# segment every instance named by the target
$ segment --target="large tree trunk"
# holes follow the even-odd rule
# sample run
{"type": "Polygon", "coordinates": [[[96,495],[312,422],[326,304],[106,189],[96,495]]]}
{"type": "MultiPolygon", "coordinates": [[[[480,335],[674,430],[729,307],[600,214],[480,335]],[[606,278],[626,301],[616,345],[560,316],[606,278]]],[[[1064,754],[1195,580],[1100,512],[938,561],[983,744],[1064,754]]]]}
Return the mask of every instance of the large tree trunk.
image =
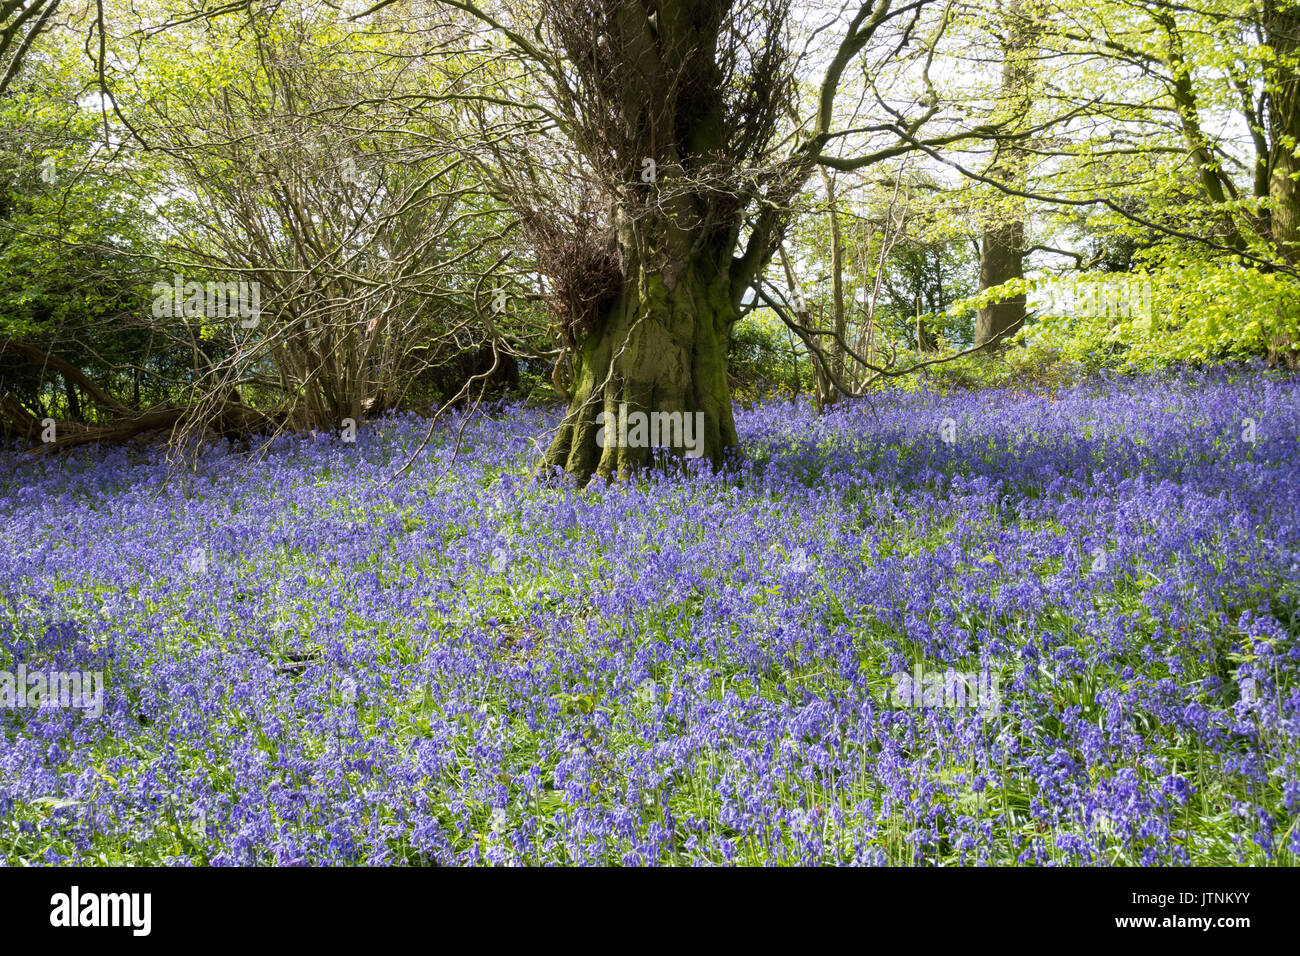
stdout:
{"type": "Polygon", "coordinates": [[[575,143],[608,211],[558,224],[554,210],[530,208],[524,219],[538,241],[539,265],[551,277],[560,326],[572,356],[573,377],[568,410],[541,465],[560,468],[578,480],[627,477],[655,459],[655,443],[673,458],[703,458],[718,466],[737,439],[726,372],[729,334],[745,291],[772,256],[787,207],[812,168],[807,159],[779,176],[755,173],[750,166],[762,154],[784,105],[785,64],[778,15],[733,48],[724,37],[736,12],[730,0],[703,3],[680,0],[597,0],[579,5],[557,5],[546,15],[574,70],[557,88],[567,114],[576,117],[575,143]],[[756,178],[764,179],[767,205],[750,223],[745,251],[737,255],[756,178]],[[640,417],[655,416],[657,429],[636,429],[640,417]],[[682,423],[668,435],[648,433],[676,421],[682,423]]]}
{"type": "Polygon", "coordinates": [[[650,434],[619,436],[620,415],[677,413],[702,415],[691,420],[689,448],[685,425],[661,442],[674,457],[704,457],[717,466],[727,449],[737,443],[730,393],[725,379],[729,328],[735,314],[729,271],[730,254],[721,263],[705,254],[678,261],[668,269],[657,269],[635,259],[629,245],[623,251],[625,277],[622,288],[598,327],[576,340],[576,370],[568,411],[544,459],[547,467],[558,466],[575,476],[625,477],[651,461],[650,434]]]}

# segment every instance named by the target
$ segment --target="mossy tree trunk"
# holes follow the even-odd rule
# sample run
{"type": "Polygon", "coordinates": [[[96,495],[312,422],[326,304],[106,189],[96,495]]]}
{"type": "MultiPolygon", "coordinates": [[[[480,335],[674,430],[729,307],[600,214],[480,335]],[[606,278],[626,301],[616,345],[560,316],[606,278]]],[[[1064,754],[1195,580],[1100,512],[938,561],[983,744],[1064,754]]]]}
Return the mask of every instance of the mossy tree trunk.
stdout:
{"type": "MultiPolygon", "coordinates": [[[[562,83],[566,115],[574,117],[574,137],[586,168],[610,203],[607,235],[567,239],[594,244],[579,260],[597,262],[596,243],[613,252],[617,274],[595,308],[592,304],[599,284],[560,274],[566,290],[563,325],[574,360],[568,410],[541,464],[546,469],[560,468],[580,481],[591,477],[624,478],[650,463],[657,450],[647,441],[597,440],[617,436],[619,415],[679,414],[701,424],[690,442],[660,442],[670,456],[706,458],[717,466],[737,439],[726,372],[729,339],[744,293],[770,256],[781,217],[764,213],[751,220],[743,250],[741,240],[748,205],[759,195],[751,166],[764,154],[789,87],[778,16],[763,25],[753,42],[763,41],[756,56],[723,39],[739,28],[731,0],[651,0],[595,0],[580,8],[558,8],[549,16],[574,73],[562,83]]],[[[775,196],[773,207],[792,198],[792,188],[775,196]]]]}
{"type": "Polygon", "coordinates": [[[638,259],[631,248],[624,248],[625,281],[599,326],[576,340],[576,367],[568,410],[544,460],[547,467],[557,466],[575,476],[625,477],[648,464],[655,450],[644,443],[635,446],[614,440],[620,415],[663,413],[702,414],[702,429],[688,449],[684,441],[665,445],[668,454],[680,457],[701,457],[720,465],[726,449],[738,443],[726,375],[726,364],[730,327],[736,315],[728,249],[723,262],[707,254],[672,260],[664,269],[638,259]],[[599,414],[604,413],[606,441],[599,443],[599,414]]]}

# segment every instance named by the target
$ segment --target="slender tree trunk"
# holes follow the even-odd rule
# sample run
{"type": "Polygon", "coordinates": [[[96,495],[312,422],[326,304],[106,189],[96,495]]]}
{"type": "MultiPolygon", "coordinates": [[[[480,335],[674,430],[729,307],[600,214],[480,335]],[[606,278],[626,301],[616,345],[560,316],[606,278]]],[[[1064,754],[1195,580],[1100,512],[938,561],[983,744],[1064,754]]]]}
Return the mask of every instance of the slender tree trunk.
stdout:
{"type": "Polygon", "coordinates": [[[916,335],[919,353],[934,353],[938,351],[938,344],[936,334],[931,330],[926,328],[922,320],[922,309],[921,296],[916,297],[916,335]]]}
{"type": "MultiPolygon", "coordinates": [[[[1008,197],[986,224],[980,247],[979,289],[983,291],[1012,280],[1023,278],[1023,255],[1025,228],[1025,213],[1023,200],[1008,197]]],[[[1004,110],[1023,118],[1027,117],[1031,103],[1032,66],[1030,57],[1037,31],[1025,0],[1011,0],[1005,19],[1007,37],[1003,45],[1003,68],[1001,96],[1004,110]]],[[[980,346],[999,342],[1024,326],[1027,298],[1022,294],[978,310],[973,343],[980,346]]],[[[992,177],[1013,184],[1021,178],[1025,152],[1014,147],[1005,148],[991,166],[992,177]]]]}
{"type": "Polygon", "coordinates": [[[75,422],[84,422],[83,412],[78,397],[75,386],[69,377],[65,375],[63,378],[67,400],[69,419],[75,422]]]}
{"type": "MultiPolygon", "coordinates": [[[[1165,58],[1171,77],[1171,94],[1191,161],[1198,174],[1202,188],[1209,199],[1220,208],[1237,197],[1232,181],[1225,176],[1204,132],[1200,117],[1200,106],[1193,81],[1193,74],[1187,62],[1182,35],[1177,26],[1177,19],[1166,12],[1154,15],[1165,31],[1165,58]]],[[[1246,249],[1246,243],[1232,214],[1226,211],[1223,215],[1223,224],[1227,241],[1240,250],[1246,249]]]]}
{"type": "Polygon", "coordinates": [[[847,333],[843,283],[844,255],[838,212],[834,177],[823,167],[821,173],[828,203],[831,231],[831,254],[833,325],[836,336],[830,346],[829,355],[835,376],[840,382],[845,380],[846,356],[844,346],[847,333]]]}

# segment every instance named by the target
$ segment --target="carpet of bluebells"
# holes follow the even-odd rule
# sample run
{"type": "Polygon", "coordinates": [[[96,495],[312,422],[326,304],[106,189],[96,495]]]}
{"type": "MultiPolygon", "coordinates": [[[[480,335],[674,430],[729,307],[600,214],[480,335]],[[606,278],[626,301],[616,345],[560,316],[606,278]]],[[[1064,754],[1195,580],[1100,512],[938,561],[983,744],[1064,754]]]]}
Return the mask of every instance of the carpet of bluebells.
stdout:
{"type": "Polygon", "coordinates": [[[387,418],[356,433],[277,438],[259,454],[215,445],[186,466],[148,444],[0,461],[0,669],[73,667],[105,673],[104,714],[64,708],[0,710],[0,861],[21,864],[1294,864],[1300,857],[1300,380],[1242,368],[1101,380],[1042,394],[1010,389],[893,392],[817,414],[783,402],[737,412],[745,454],[720,473],[701,467],[586,489],[530,476],[557,413],[516,404],[440,427],[406,473],[394,478],[429,430],[417,416],[387,418]],[[999,707],[898,706],[894,675],[921,669],[998,675],[999,707]]]}

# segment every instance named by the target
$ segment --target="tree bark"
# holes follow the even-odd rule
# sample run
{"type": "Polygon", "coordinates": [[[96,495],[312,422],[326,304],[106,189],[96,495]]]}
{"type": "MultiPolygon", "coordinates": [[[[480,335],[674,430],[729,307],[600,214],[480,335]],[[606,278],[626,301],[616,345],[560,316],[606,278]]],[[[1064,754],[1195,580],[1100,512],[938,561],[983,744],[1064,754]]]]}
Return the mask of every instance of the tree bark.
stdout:
{"type": "Polygon", "coordinates": [[[66,374],[63,377],[68,407],[69,418],[75,422],[84,422],[84,417],[78,397],[75,385],[66,374]]]}
{"type": "MultiPolygon", "coordinates": [[[[1015,279],[1023,278],[1023,242],[1024,226],[1022,220],[1013,220],[987,228],[980,246],[979,287],[982,291],[1015,279]]],[[[974,345],[986,345],[999,341],[1018,331],[1023,324],[1026,312],[1026,297],[1022,294],[977,310],[974,345]]]]}
{"type": "MultiPolygon", "coordinates": [[[[1265,3],[1264,18],[1267,38],[1276,56],[1271,62],[1274,73],[1269,99],[1269,113],[1273,134],[1274,149],[1271,157],[1269,185],[1270,213],[1269,226],[1272,239],[1281,258],[1291,266],[1300,261],[1300,162],[1295,153],[1300,140],[1300,72],[1297,68],[1297,58],[1300,54],[1300,9],[1291,2],[1278,2],[1265,3]]],[[[1270,363],[1294,369],[1300,364],[1300,357],[1289,334],[1280,329],[1271,335],[1268,343],[1270,363]]]]}
{"type": "Polygon", "coordinates": [[[846,315],[843,287],[843,271],[844,267],[843,244],[838,214],[834,177],[824,166],[820,171],[825,188],[830,220],[833,324],[836,335],[830,346],[829,352],[833,370],[837,378],[844,379],[846,361],[843,344],[847,340],[846,315]]]}
{"type": "Polygon", "coordinates": [[[731,398],[725,377],[729,327],[736,314],[728,272],[702,254],[664,271],[625,258],[626,281],[601,326],[576,341],[576,367],[569,409],[545,457],[546,467],[559,467],[577,477],[625,478],[651,462],[654,451],[649,445],[621,441],[617,430],[622,413],[702,413],[702,434],[691,433],[697,447],[687,448],[684,440],[666,448],[673,457],[704,457],[716,466],[721,463],[726,449],[737,443],[731,398]],[[603,443],[596,441],[603,425],[596,418],[605,413],[603,443]]]}
{"type": "MultiPolygon", "coordinates": [[[[523,30],[512,30],[509,37],[543,68],[569,141],[610,215],[593,217],[600,230],[611,229],[618,281],[599,265],[601,245],[574,246],[590,234],[582,213],[570,217],[557,245],[573,255],[543,255],[557,210],[536,208],[536,178],[521,177],[513,196],[538,241],[541,264],[558,291],[560,327],[575,358],[571,403],[541,466],[563,469],[575,478],[626,476],[652,459],[652,448],[631,441],[599,444],[597,416],[682,413],[702,416],[698,454],[717,465],[737,439],[726,375],[727,340],[747,289],[757,287],[781,240],[799,192],[819,164],[850,171],[888,160],[915,147],[899,143],[850,158],[823,154],[831,139],[836,95],[844,72],[884,25],[915,9],[881,0],[859,3],[821,79],[816,119],[788,156],[777,158],[783,125],[793,109],[799,78],[787,41],[788,10],[782,2],[741,7],[728,0],[586,0],[582,3],[542,5],[543,23],[531,32],[540,43],[553,43],[562,59],[536,47],[523,30]],[[594,282],[582,278],[589,263],[594,282]]],[[[910,124],[915,132],[935,114],[936,105],[910,124]]],[[[927,140],[935,146],[968,136],[964,132],[927,140]]]]}

